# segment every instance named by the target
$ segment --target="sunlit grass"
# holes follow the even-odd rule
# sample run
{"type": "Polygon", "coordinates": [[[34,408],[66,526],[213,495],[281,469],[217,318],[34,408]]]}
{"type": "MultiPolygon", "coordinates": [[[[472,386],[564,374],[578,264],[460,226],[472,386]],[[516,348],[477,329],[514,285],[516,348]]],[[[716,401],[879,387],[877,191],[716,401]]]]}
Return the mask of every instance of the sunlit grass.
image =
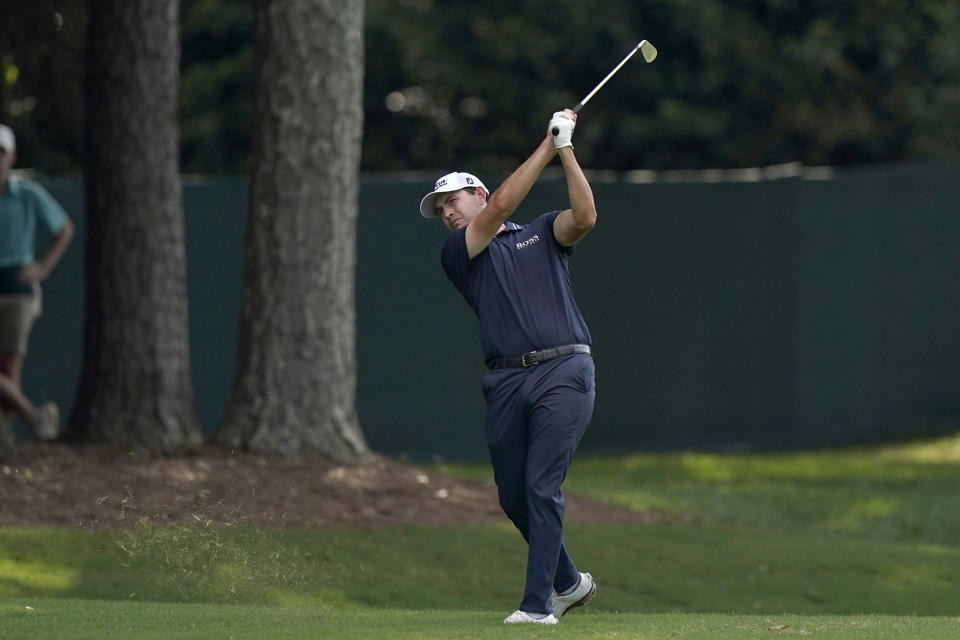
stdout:
{"type": "MultiPolygon", "coordinates": [[[[0,637],[275,638],[468,638],[537,637],[547,633],[553,638],[737,638],[794,636],[829,638],[960,638],[960,595],[960,465],[951,456],[956,438],[937,442],[865,449],[781,454],[649,454],[576,460],[566,488],[633,508],[658,510],[674,516],[657,525],[569,524],[564,537],[580,568],[595,574],[602,590],[591,606],[551,630],[504,628],[499,619],[518,605],[526,553],[522,539],[505,519],[498,524],[425,528],[263,530],[250,524],[214,522],[199,515],[191,525],[142,523],[131,530],[85,531],[62,528],[0,529],[0,637]]],[[[487,464],[446,467],[459,473],[489,478],[487,464]]]]}
{"type": "Polygon", "coordinates": [[[884,448],[778,454],[748,454],[732,455],[700,454],[636,455],[622,459],[588,458],[575,462],[566,487],[636,509],[662,511],[729,525],[789,530],[801,528],[813,531],[840,532],[887,540],[926,541],[960,546],[960,465],[949,459],[957,439],[947,439],[933,443],[884,448]]]}
{"type": "MultiPolygon", "coordinates": [[[[517,606],[522,590],[526,550],[518,533],[506,524],[439,528],[395,527],[368,531],[345,529],[264,531],[257,528],[217,525],[190,532],[167,526],[146,525],[134,531],[75,532],[66,537],[57,529],[0,530],[0,567],[14,568],[0,573],[0,597],[47,597],[148,602],[203,602],[212,604],[292,606],[331,611],[346,607],[385,607],[409,609],[479,609],[508,612],[517,606]],[[223,552],[196,551],[212,537],[223,552]],[[133,536],[142,552],[132,558],[128,550],[133,536]]],[[[742,528],[699,523],[655,525],[569,525],[564,537],[579,566],[597,576],[603,595],[590,605],[592,611],[792,613],[867,613],[941,615],[953,613],[960,598],[960,549],[940,545],[883,541],[849,535],[742,528]]]]}
{"type": "MultiPolygon", "coordinates": [[[[845,533],[877,539],[924,542],[960,546],[960,435],[919,443],[820,451],[734,454],[690,453],[643,454],[609,457],[576,457],[564,488],[637,510],[662,512],[676,519],[775,530],[845,533]]],[[[444,465],[445,470],[474,477],[489,477],[488,464],[444,465]]]]}
{"type": "Polygon", "coordinates": [[[934,464],[960,463],[960,434],[937,439],[913,443],[896,445],[878,448],[876,452],[877,457],[881,459],[910,462],[934,464]]]}
{"type": "MultiPolygon", "coordinates": [[[[26,561],[8,557],[0,557],[0,575],[11,590],[25,589],[34,591],[53,592],[67,588],[76,580],[76,572],[60,565],[50,563],[31,561],[26,561]]],[[[0,587],[1,594],[4,587],[0,587]]]]}

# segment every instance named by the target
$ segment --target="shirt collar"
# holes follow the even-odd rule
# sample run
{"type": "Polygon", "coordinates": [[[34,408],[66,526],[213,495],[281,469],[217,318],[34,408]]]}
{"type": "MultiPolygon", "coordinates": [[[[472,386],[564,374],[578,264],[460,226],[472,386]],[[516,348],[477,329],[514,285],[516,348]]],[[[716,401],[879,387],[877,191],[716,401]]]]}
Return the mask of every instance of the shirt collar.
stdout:
{"type": "Polygon", "coordinates": [[[0,191],[0,195],[4,195],[17,196],[20,192],[21,188],[20,180],[12,175],[12,172],[8,177],[7,181],[6,190],[0,191]]]}

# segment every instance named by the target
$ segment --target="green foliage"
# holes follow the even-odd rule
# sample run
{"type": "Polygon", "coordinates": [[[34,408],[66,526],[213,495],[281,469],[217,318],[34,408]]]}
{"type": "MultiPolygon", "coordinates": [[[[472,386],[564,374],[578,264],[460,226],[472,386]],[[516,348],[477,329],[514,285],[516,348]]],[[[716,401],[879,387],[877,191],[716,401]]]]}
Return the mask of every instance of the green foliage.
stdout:
{"type": "Polygon", "coordinates": [[[181,3],[182,45],[181,71],[182,147],[182,172],[187,173],[226,174],[247,173],[252,122],[253,60],[253,8],[251,2],[223,2],[219,0],[186,0],[181,3]]]}
{"type": "Polygon", "coordinates": [[[660,58],[648,66],[633,60],[588,104],[577,132],[578,153],[586,166],[606,169],[732,167],[799,161],[809,164],[845,164],[959,157],[960,57],[955,37],[960,21],[955,2],[902,3],[895,0],[829,4],[798,0],[771,0],[736,3],[708,0],[483,3],[453,2],[392,2],[372,0],[368,5],[367,130],[365,165],[377,169],[468,167],[485,172],[502,172],[528,153],[552,110],[572,105],[585,95],[640,38],[648,38],[660,48],[660,58]],[[477,118],[467,106],[480,101],[487,107],[477,118]]]}
{"type": "MultiPolygon", "coordinates": [[[[578,154],[585,167],[614,170],[737,167],[793,162],[839,165],[960,158],[960,7],[952,0],[859,0],[835,4],[805,0],[608,0],[601,2],[528,0],[473,2],[466,0],[366,0],[365,125],[362,169],[374,171],[463,168],[486,174],[505,174],[531,151],[553,110],[575,104],[643,37],[655,43],[661,55],[651,66],[632,59],[585,108],[576,136],[578,154]]],[[[25,164],[53,172],[82,165],[82,56],[85,18],[80,4],[64,0],[12,4],[1,18],[0,61],[21,71],[17,82],[0,86],[2,117],[23,132],[25,164]],[[30,112],[11,117],[13,105],[36,105],[30,112]]],[[[252,123],[253,10],[250,0],[184,0],[182,7],[182,161],[186,173],[238,173],[247,169],[252,123]]]]}
{"type": "Polygon", "coordinates": [[[86,21],[86,3],[69,0],[32,0],[28,2],[4,2],[0,14],[0,72],[4,73],[0,86],[0,122],[14,128],[17,134],[18,166],[37,167],[48,173],[73,173],[82,165],[84,112],[83,95],[83,74],[86,21]]]}

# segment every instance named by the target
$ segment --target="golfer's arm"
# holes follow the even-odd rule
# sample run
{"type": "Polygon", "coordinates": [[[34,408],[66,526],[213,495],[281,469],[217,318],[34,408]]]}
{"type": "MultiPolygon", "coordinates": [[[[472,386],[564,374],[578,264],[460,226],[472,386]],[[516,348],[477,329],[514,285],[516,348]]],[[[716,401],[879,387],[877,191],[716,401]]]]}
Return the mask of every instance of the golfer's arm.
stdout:
{"type": "Polygon", "coordinates": [[[552,139],[547,135],[528,159],[521,165],[490,195],[487,205],[481,212],[466,228],[466,241],[469,257],[473,258],[484,250],[506,221],[527,195],[542,171],[557,153],[552,139]]]}
{"type": "Polygon", "coordinates": [[[563,147],[559,152],[568,187],[568,194],[571,208],[560,213],[554,222],[554,236],[561,245],[569,247],[574,245],[588,233],[595,225],[597,218],[597,214],[592,191],[575,157],[572,147],[563,147]]]}

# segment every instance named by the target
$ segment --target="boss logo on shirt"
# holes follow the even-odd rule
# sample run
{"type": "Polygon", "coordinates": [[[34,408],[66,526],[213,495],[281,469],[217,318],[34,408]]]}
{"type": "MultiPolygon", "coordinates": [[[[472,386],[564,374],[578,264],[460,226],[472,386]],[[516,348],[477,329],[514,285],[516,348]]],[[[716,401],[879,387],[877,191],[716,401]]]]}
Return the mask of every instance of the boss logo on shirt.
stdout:
{"type": "Polygon", "coordinates": [[[539,241],[539,235],[535,235],[530,238],[524,241],[516,243],[516,248],[519,250],[527,247],[539,241]]]}

